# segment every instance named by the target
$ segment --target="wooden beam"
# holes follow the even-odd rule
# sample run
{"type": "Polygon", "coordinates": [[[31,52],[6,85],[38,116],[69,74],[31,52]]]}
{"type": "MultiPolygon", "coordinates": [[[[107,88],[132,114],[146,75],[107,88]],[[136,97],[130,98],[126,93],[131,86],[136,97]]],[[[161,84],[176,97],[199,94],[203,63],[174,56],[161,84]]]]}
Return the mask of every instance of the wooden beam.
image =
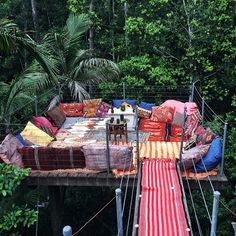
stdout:
{"type": "MultiPolygon", "coordinates": [[[[117,178],[112,174],[102,173],[72,173],[49,174],[42,171],[38,171],[37,173],[33,173],[29,176],[23,181],[28,185],[57,186],[97,186],[112,187],[110,186],[118,187],[120,183],[121,177],[117,178]]],[[[219,175],[215,176],[209,176],[215,189],[224,189],[226,182],[227,184],[227,179],[225,175],[219,175]]],[[[208,178],[200,179],[202,187],[206,189],[210,188],[210,184],[208,178]]],[[[188,179],[192,189],[199,189],[198,184],[196,180],[192,179],[188,179]]],[[[128,186],[132,186],[135,177],[134,175],[130,177],[128,186]]],[[[123,180],[123,184],[126,185],[127,176],[125,176],[123,180]]],[[[183,178],[184,187],[187,188],[186,182],[186,178],[183,178]]]]}

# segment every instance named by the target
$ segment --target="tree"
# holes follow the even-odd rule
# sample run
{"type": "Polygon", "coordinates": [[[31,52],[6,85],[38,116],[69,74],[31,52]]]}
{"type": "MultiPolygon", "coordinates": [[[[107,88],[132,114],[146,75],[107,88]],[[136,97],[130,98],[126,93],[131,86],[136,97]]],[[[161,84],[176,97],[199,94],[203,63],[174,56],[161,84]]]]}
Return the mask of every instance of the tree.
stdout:
{"type": "Polygon", "coordinates": [[[82,15],[70,14],[68,18],[65,26],[61,32],[51,33],[47,34],[44,39],[44,44],[52,54],[53,58],[56,58],[56,63],[58,68],[58,72],[57,77],[59,82],[64,85],[68,86],[74,99],[81,100],[89,95],[86,90],[86,86],[89,81],[93,83],[97,83],[109,79],[114,79],[118,78],[119,72],[117,65],[113,62],[109,60],[101,58],[94,57],[94,53],[92,50],[82,49],[81,46],[81,38],[84,33],[88,31],[91,23],[86,15],[82,15]]]}

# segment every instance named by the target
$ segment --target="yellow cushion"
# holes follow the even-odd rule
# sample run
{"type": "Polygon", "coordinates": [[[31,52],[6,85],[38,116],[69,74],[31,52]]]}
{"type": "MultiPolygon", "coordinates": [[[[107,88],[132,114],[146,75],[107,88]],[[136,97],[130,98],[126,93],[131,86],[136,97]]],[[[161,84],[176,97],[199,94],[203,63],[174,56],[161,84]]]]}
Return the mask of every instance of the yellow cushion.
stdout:
{"type": "Polygon", "coordinates": [[[45,147],[49,145],[53,140],[53,138],[43,131],[30,122],[28,122],[25,128],[21,133],[22,137],[26,140],[27,140],[32,143],[38,145],[45,147]]]}

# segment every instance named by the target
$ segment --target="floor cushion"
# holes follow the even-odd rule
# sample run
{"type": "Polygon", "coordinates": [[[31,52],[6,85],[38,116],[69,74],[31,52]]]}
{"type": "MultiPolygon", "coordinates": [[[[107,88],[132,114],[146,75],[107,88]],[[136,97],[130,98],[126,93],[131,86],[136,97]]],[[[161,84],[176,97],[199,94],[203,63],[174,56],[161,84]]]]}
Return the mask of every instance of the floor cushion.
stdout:
{"type": "Polygon", "coordinates": [[[141,101],[140,105],[138,106],[140,107],[146,110],[152,111],[151,110],[153,109],[151,108],[155,106],[155,103],[148,103],[141,101]]]}
{"type": "Polygon", "coordinates": [[[84,107],[83,114],[84,112],[84,117],[87,118],[92,117],[96,117],[97,110],[99,107],[102,101],[102,99],[90,99],[88,100],[83,100],[84,107]]]}
{"type": "Polygon", "coordinates": [[[20,142],[22,142],[20,143],[24,146],[30,146],[33,144],[29,142],[28,142],[24,139],[20,133],[15,136],[18,140],[20,142]]]}
{"type": "Polygon", "coordinates": [[[201,145],[202,143],[202,145],[211,143],[214,140],[215,136],[215,135],[210,128],[205,129],[207,130],[201,130],[197,129],[197,145],[201,145]]]}
{"type": "Polygon", "coordinates": [[[59,106],[65,113],[67,117],[81,117],[83,116],[83,112],[84,104],[82,103],[60,103],[59,106]]]}
{"type": "Polygon", "coordinates": [[[60,107],[56,106],[54,107],[50,110],[45,113],[45,115],[53,125],[59,128],[62,126],[66,118],[66,114],[64,112],[60,107]]]}
{"type": "Polygon", "coordinates": [[[136,104],[136,100],[132,100],[124,99],[120,100],[122,99],[115,99],[117,100],[112,100],[112,103],[114,107],[119,108],[123,102],[125,102],[132,106],[135,106],[136,104]]]}
{"type": "Polygon", "coordinates": [[[208,151],[204,157],[197,163],[196,168],[196,172],[205,172],[205,169],[206,167],[206,170],[211,170],[217,167],[217,165],[221,162],[222,156],[222,143],[221,138],[217,138],[213,140],[208,151]],[[205,167],[204,166],[205,163],[205,167]]]}
{"type": "Polygon", "coordinates": [[[33,120],[34,124],[39,128],[41,129],[45,129],[46,128],[50,130],[53,135],[55,135],[57,133],[58,129],[58,128],[53,126],[49,120],[45,117],[41,116],[39,117],[35,117],[34,115],[33,120]]]}
{"type": "Polygon", "coordinates": [[[2,142],[0,146],[0,154],[5,154],[10,162],[12,164],[16,165],[20,167],[23,167],[22,157],[18,151],[18,149],[23,148],[23,144],[13,135],[12,134],[8,134],[2,142]]]}
{"type": "Polygon", "coordinates": [[[185,166],[185,170],[187,170],[191,169],[192,166],[201,160],[201,159],[207,152],[209,148],[209,145],[200,145],[202,146],[197,146],[185,151],[184,152],[182,155],[182,162],[180,162],[181,171],[182,169],[183,171],[185,166]]]}
{"type": "MultiPolygon", "coordinates": [[[[105,170],[107,169],[106,148],[107,150],[106,145],[102,144],[92,144],[88,145],[84,145],[83,148],[82,147],[85,157],[86,168],[96,170],[105,170]]],[[[129,168],[132,163],[132,147],[129,147],[125,145],[109,145],[110,151],[110,168],[113,169],[125,170],[129,169],[129,168]]]]}
{"type": "Polygon", "coordinates": [[[29,122],[28,122],[26,126],[22,132],[21,131],[21,135],[25,140],[30,142],[36,145],[39,145],[45,147],[49,145],[54,139],[54,138],[49,135],[34,125],[33,123],[29,122]]]}

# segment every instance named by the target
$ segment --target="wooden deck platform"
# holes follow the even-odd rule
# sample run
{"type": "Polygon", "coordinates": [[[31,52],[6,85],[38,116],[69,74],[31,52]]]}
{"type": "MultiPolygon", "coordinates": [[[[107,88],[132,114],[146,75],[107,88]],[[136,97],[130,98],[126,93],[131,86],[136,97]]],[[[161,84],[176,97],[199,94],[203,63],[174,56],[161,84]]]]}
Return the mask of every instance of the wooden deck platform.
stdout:
{"type": "MultiPolygon", "coordinates": [[[[112,187],[119,186],[121,178],[115,178],[114,174],[105,172],[106,173],[96,172],[85,172],[81,173],[77,172],[73,172],[39,171],[33,171],[24,181],[24,183],[30,186],[38,186],[36,185],[45,186],[97,186],[112,187]]],[[[219,175],[215,176],[210,176],[214,188],[219,190],[224,188],[226,183],[227,183],[227,179],[225,175],[220,176],[219,175]]],[[[202,187],[206,189],[211,187],[208,178],[200,179],[202,187]]],[[[191,189],[199,189],[197,180],[193,179],[188,179],[189,183],[190,183],[191,189]]],[[[136,177],[135,175],[130,175],[129,180],[129,186],[132,186],[133,182],[136,177]]],[[[187,183],[186,178],[183,178],[183,183],[185,188],[187,189],[187,183]]],[[[128,177],[124,176],[123,182],[125,185],[128,177]]]]}

